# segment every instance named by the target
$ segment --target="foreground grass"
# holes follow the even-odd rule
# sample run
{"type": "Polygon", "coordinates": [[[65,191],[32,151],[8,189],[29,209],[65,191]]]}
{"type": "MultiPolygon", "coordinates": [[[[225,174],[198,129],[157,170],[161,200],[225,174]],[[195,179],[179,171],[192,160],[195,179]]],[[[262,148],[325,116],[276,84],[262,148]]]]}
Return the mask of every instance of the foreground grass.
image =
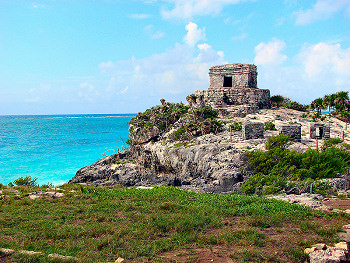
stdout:
{"type": "Polygon", "coordinates": [[[184,191],[173,187],[148,189],[122,188],[106,189],[75,185],[65,185],[61,187],[66,195],[60,198],[45,198],[32,200],[27,197],[27,193],[39,189],[24,187],[14,187],[21,192],[21,196],[0,197],[0,247],[21,250],[42,251],[44,256],[24,256],[14,255],[6,260],[25,262],[74,262],[48,258],[44,255],[53,253],[77,257],[82,262],[113,262],[119,257],[125,258],[127,262],[177,262],[199,262],[209,253],[218,255],[223,258],[230,258],[235,262],[304,262],[305,258],[303,251],[305,247],[318,242],[332,243],[338,241],[336,233],[340,231],[342,225],[348,223],[349,216],[341,214],[327,214],[301,206],[286,203],[281,201],[249,196],[210,194],[203,194],[184,191]]]}

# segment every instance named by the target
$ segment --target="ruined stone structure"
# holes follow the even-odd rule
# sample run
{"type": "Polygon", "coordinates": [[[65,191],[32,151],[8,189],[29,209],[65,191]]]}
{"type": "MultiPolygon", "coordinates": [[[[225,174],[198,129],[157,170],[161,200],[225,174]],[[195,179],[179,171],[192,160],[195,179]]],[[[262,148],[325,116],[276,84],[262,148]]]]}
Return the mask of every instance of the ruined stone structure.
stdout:
{"type": "Polygon", "coordinates": [[[218,110],[221,116],[230,116],[243,117],[250,113],[255,113],[258,109],[271,108],[270,95],[270,90],[257,89],[257,69],[255,65],[249,64],[227,64],[225,65],[214,66],[209,69],[210,82],[210,86],[208,90],[197,90],[194,94],[196,98],[195,106],[202,107],[205,105],[209,105],[214,109],[218,110]]]}
{"type": "Polygon", "coordinates": [[[290,135],[290,139],[291,141],[295,141],[300,142],[301,140],[301,125],[282,125],[281,129],[280,134],[288,134],[290,135]]]}
{"type": "Polygon", "coordinates": [[[313,139],[329,139],[330,137],[330,126],[322,123],[313,123],[315,124],[311,124],[310,129],[310,138],[313,139]]]}
{"type": "Polygon", "coordinates": [[[260,139],[264,138],[264,123],[260,122],[247,122],[243,125],[242,129],[242,133],[243,137],[244,140],[255,139],[260,139]]]}

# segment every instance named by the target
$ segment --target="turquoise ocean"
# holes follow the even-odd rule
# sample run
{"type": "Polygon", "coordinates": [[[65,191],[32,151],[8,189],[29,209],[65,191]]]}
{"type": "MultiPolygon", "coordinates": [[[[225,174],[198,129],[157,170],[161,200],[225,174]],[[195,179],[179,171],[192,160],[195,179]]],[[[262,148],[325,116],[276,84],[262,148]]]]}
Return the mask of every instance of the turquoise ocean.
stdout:
{"type": "Polygon", "coordinates": [[[89,115],[44,115],[22,116],[0,116],[0,183],[7,184],[20,177],[30,176],[33,178],[38,178],[37,183],[42,184],[50,183],[57,185],[67,182],[71,179],[80,168],[91,164],[107,155],[115,153],[120,149],[126,146],[125,142],[128,138],[128,122],[135,114],[123,114],[113,115],[91,114],[89,115]]]}

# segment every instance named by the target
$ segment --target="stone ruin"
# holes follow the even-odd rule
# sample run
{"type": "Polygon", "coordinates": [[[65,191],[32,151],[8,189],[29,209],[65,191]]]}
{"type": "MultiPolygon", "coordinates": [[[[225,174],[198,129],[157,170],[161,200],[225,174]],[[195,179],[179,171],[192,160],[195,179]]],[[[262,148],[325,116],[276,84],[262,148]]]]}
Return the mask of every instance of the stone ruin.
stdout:
{"type": "Polygon", "coordinates": [[[224,65],[214,66],[209,69],[210,87],[206,90],[198,90],[194,92],[195,98],[195,106],[202,107],[209,104],[213,109],[218,110],[220,116],[244,117],[248,114],[257,112],[260,109],[267,109],[271,107],[270,94],[270,90],[257,89],[257,66],[250,64],[228,64],[224,65]]]}
{"type": "Polygon", "coordinates": [[[300,142],[301,140],[301,125],[282,125],[281,129],[280,134],[289,134],[290,136],[290,140],[293,141],[300,142]]]}
{"type": "Polygon", "coordinates": [[[311,124],[310,129],[310,138],[313,139],[330,139],[330,126],[322,123],[313,123],[315,124],[311,124]]]}
{"type": "Polygon", "coordinates": [[[264,123],[260,122],[247,122],[243,125],[242,130],[243,138],[244,140],[255,139],[260,139],[264,138],[264,123]]]}

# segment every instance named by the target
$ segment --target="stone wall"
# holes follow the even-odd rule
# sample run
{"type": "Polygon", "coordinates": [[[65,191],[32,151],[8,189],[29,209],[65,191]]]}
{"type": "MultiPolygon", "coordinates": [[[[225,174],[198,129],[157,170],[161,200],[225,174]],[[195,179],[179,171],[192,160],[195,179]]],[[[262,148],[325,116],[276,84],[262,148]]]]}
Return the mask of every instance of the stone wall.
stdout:
{"type": "Polygon", "coordinates": [[[264,123],[260,122],[247,122],[243,125],[242,129],[242,133],[243,137],[244,140],[255,139],[260,139],[264,138],[264,123]]]}
{"type": "Polygon", "coordinates": [[[300,142],[301,140],[301,125],[283,125],[281,128],[280,134],[288,134],[290,135],[290,139],[291,141],[295,141],[300,142]]]}
{"type": "Polygon", "coordinates": [[[323,123],[313,123],[315,124],[311,124],[310,129],[310,138],[313,139],[329,139],[330,137],[330,126],[323,123]]]}
{"type": "Polygon", "coordinates": [[[232,77],[231,88],[257,88],[257,66],[250,64],[227,64],[225,65],[214,66],[209,69],[210,84],[210,88],[217,88],[224,87],[224,77],[232,77]]]}
{"type": "Polygon", "coordinates": [[[218,110],[221,116],[230,116],[243,117],[250,113],[256,112],[260,109],[269,108],[271,107],[270,96],[270,90],[257,89],[257,73],[255,65],[247,64],[228,64],[226,65],[214,66],[209,69],[210,82],[210,86],[208,90],[197,90],[194,94],[196,97],[196,102],[194,106],[198,107],[202,107],[205,105],[209,105],[214,109],[218,110]]]}

